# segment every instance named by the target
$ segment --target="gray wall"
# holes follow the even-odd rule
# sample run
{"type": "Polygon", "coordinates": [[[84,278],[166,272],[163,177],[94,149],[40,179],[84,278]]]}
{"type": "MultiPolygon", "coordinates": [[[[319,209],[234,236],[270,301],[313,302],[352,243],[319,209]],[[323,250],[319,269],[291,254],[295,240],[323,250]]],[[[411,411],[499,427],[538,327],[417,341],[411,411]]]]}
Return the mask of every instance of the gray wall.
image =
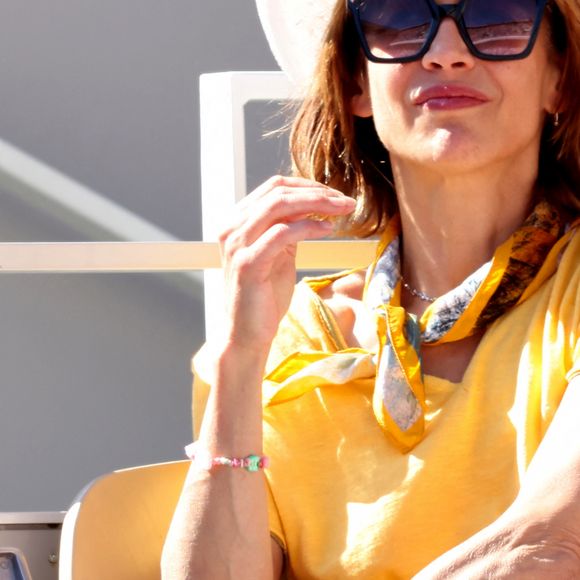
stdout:
{"type": "MultiPolygon", "coordinates": [[[[198,78],[201,73],[231,70],[276,70],[251,0],[174,0],[165,3],[158,0],[0,0],[0,137],[66,173],[182,239],[200,239],[198,78]]],[[[10,275],[0,275],[0,443],[0,511],[66,509],[76,492],[90,479],[115,468],[181,458],[183,445],[190,440],[190,355],[203,341],[203,307],[198,287],[188,289],[177,283],[178,274],[10,275]]],[[[8,191],[0,191],[0,241],[86,240],[88,234],[32,207],[8,191]]],[[[277,161],[263,159],[264,144],[260,139],[263,112],[251,108],[248,135],[258,153],[250,156],[249,182],[252,186],[273,170],[277,161]]]]}

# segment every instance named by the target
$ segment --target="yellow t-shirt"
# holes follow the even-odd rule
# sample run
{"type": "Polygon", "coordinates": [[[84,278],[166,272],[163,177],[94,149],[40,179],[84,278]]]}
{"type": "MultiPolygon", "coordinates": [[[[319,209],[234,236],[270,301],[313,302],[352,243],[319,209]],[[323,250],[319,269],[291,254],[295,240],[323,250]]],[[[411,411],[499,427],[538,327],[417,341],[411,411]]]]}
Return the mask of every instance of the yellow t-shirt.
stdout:
{"type": "MultiPolygon", "coordinates": [[[[317,389],[289,402],[264,408],[264,451],[272,459],[268,474],[271,531],[286,549],[289,579],[365,579],[408,579],[437,557],[495,520],[514,500],[524,474],[551,421],[569,382],[580,370],[580,235],[576,235],[566,248],[557,271],[533,296],[490,325],[459,384],[426,375],[427,412],[425,437],[409,454],[403,454],[390,443],[374,418],[372,407],[373,380],[365,378],[350,384],[317,389]]],[[[347,347],[330,313],[309,284],[300,283],[271,353],[268,368],[269,372],[294,351],[314,349],[333,352],[347,347]]],[[[202,351],[193,361],[199,379],[195,384],[194,410],[202,410],[207,395],[202,351]]]]}

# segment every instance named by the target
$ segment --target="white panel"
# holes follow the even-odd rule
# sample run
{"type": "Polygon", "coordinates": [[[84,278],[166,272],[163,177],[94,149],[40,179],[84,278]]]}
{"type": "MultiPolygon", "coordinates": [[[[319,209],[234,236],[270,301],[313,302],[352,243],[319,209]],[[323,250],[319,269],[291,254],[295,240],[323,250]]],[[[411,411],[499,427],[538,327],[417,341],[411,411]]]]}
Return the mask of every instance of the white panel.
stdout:
{"type": "MultiPolygon", "coordinates": [[[[200,120],[202,204],[204,241],[215,241],[222,226],[224,213],[246,195],[246,163],[245,150],[244,105],[251,100],[281,100],[289,98],[293,87],[283,72],[226,72],[201,75],[200,80],[200,120]]],[[[204,273],[205,289],[205,316],[206,336],[223,325],[224,307],[222,275],[220,271],[209,271],[204,273]]]]}

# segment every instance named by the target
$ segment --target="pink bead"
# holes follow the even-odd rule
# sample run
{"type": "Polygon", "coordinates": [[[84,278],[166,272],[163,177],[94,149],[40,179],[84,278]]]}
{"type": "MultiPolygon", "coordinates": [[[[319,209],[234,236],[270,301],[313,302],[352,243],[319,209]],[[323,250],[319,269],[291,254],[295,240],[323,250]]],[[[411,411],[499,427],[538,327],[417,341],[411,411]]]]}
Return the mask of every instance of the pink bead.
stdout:
{"type": "Polygon", "coordinates": [[[194,442],[185,447],[186,456],[194,462],[198,469],[210,471],[215,466],[225,466],[235,468],[244,468],[251,472],[256,471],[256,467],[261,468],[267,468],[269,465],[269,460],[266,456],[260,457],[252,455],[242,458],[232,458],[224,456],[218,456],[214,457],[206,450],[200,447],[194,442]]]}

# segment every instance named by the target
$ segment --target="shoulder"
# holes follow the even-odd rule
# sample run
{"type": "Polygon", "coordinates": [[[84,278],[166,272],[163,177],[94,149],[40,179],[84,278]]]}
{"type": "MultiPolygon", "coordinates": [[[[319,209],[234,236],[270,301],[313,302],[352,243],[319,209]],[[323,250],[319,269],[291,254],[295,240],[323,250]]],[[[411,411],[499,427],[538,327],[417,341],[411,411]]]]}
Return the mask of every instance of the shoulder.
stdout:
{"type": "Polygon", "coordinates": [[[576,230],[567,246],[562,253],[554,278],[554,282],[551,295],[552,304],[559,303],[566,305],[574,305],[580,310],[580,228],[576,228],[576,230]]]}
{"type": "Polygon", "coordinates": [[[553,281],[548,287],[548,299],[543,333],[546,353],[557,351],[561,352],[563,359],[558,363],[568,370],[567,375],[568,381],[573,376],[577,376],[580,371],[580,229],[577,229],[569,243],[562,253],[553,281]]]}

